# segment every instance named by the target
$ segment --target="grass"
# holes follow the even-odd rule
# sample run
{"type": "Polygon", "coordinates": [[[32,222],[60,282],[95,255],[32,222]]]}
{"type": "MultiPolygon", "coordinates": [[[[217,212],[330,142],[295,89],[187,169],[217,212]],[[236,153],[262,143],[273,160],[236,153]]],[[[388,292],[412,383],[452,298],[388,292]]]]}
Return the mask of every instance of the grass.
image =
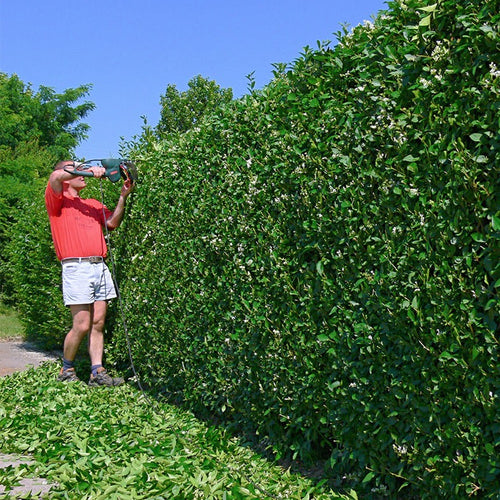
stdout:
{"type": "Polygon", "coordinates": [[[56,379],[58,364],[47,363],[41,367],[0,378],[0,448],[3,453],[21,454],[35,463],[0,470],[0,484],[12,486],[23,477],[41,477],[58,484],[50,493],[51,499],[191,499],[260,499],[309,499],[324,500],[357,498],[354,491],[343,496],[302,476],[294,474],[263,458],[217,427],[211,427],[176,407],[150,400],[130,384],[114,388],[91,388],[82,383],[60,384],[56,379]]]}
{"type": "Polygon", "coordinates": [[[24,337],[24,330],[19,319],[17,313],[13,309],[6,306],[0,302],[0,340],[7,340],[7,339],[24,337]]]}

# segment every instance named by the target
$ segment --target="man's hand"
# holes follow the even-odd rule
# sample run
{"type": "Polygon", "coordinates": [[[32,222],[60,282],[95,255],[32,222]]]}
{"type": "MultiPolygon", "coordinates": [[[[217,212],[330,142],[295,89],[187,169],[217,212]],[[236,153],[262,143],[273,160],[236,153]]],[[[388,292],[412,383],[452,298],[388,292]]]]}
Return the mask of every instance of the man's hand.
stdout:
{"type": "Polygon", "coordinates": [[[129,194],[132,193],[135,187],[135,185],[131,180],[127,179],[123,184],[121,191],[121,196],[126,197],[124,198],[128,197],[129,194]]]}
{"type": "Polygon", "coordinates": [[[93,173],[94,177],[98,178],[102,178],[105,174],[106,173],[106,169],[103,167],[97,166],[93,166],[87,169],[87,170],[93,173]]]}

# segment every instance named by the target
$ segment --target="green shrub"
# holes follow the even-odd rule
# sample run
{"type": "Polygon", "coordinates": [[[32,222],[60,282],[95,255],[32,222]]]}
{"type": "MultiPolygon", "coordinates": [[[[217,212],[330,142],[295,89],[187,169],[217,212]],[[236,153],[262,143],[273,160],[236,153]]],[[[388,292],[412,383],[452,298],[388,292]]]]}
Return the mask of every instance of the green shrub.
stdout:
{"type": "Polygon", "coordinates": [[[15,291],[10,280],[11,274],[11,265],[4,250],[8,240],[8,234],[12,229],[12,225],[23,208],[24,200],[28,199],[32,200],[34,196],[34,190],[33,185],[37,183],[39,179],[50,171],[51,166],[55,161],[53,154],[39,146],[37,141],[25,143],[19,143],[17,147],[13,149],[0,146],[0,285],[0,297],[7,303],[12,305],[16,304],[15,291]]]}
{"type": "MultiPolygon", "coordinates": [[[[281,456],[290,453],[305,460],[329,457],[328,476],[337,485],[362,483],[366,490],[394,496],[399,489],[420,497],[479,495],[492,497],[498,476],[498,356],[499,214],[497,21],[494,2],[442,2],[431,5],[409,1],[390,4],[391,9],[370,23],[341,35],[336,48],[307,49],[290,68],[279,68],[269,86],[226,107],[183,136],[138,151],[143,178],[117,251],[130,266],[123,273],[123,291],[135,359],[145,381],[202,414],[255,434],[281,456]]],[[[116,354],[125,353],[123,333],[117,337],[116,354]]]]}

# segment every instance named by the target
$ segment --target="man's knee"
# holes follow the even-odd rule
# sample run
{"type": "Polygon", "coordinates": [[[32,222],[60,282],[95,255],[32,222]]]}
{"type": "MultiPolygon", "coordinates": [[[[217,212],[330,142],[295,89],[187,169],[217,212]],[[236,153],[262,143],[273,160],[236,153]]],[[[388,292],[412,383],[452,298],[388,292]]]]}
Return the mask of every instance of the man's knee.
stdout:
{"type": "Polygon", "coordinates": [[[105,302],[99,302],[99,301],[94,304],[92,329],[99,331],[103,331],[105,326],[105,322],[107,309],[107,306],[105,302]]]}
{"type": "Polygon", "coordinates": [[[90,308],[87,306],[72,306],[71,309],[72,309],[73,321],[72,328],[76,335],[83,338],[90,331],[92,324],[92,316],[90,308]]]}
{"type": "Polygon", "coordinates": [[[91,326],[90,321],[86,322],[78,321],[74,322],[73,323],[72,330],[77,337],[78,335],[78,338],[82,339],[90,332],[91,328],[91,326]]]}
{"type": "Polygon", "coordinates": [[[94,321],[92,325],[92,330],[96,331],[103,332],[105,324],[105,318],[103,317],[99,317],[101,318],[94,319],[94,321]]]}

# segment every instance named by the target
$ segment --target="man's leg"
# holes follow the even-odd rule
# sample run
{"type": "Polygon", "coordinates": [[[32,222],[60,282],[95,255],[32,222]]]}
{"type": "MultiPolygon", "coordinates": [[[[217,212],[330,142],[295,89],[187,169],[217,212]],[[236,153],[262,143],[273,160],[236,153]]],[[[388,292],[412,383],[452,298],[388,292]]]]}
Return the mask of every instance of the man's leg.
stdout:
{"type": "Polygon", "coordinates": [[[70,309],[73,319],[72,327],[65,337],[63,351],[63,366],[58,378],[62,381],[78,381],[74,368],[74,361],[80,345],[84,338],[90,330],[92,319],[92,306],[88,304],[71,305],[70,309]]]}
{"type": "Polygon", "coordinates": [[[91,360],[92,370],[89,382],[90,386],[117,386],[124,383],[124,378],[112,378],[106,371],[102,364],[103,360],[104,346],[104,330],[107,307],[107,301],[96,301],[94,304],[92,326],[89,338],[89,355],[91,360]]]}
{"type": "Polygon", "coordinates": [[[72,327],[66,336],[64,343],[64,348],[63,352],[64,358],[70,361],[74,361],[79,347],[82,341],[89,332],[91,327],[92,315],[92,308],[90,304],[84,304],[82,305],[71,305],[70,309],[73,319],[72,327]]]}
{"type": "Polygon", "coordinates": [[[107,310],[107,301],[96,301],[93,305],[93,313],[88,345],[89,354],[92,365],[102,365],[104,348],[104,329],[107,310]]]}

